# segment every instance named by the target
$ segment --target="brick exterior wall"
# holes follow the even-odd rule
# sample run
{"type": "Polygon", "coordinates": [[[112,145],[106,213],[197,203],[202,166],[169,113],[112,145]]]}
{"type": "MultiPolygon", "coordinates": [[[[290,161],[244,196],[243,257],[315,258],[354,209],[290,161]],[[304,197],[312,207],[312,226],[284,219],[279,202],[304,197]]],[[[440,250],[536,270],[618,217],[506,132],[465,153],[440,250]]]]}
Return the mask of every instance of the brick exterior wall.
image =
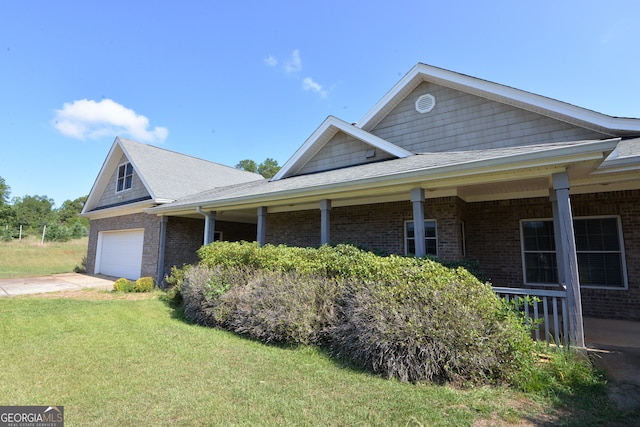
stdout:
{"type": "MultiPolygon", "coordinates": [[[[198,258],[196,251],[202,246],[204,237],[204,218],[200,219],[192,218],[168,217],[165,251],[164,274],[169,273],[172,266],[182,267],[185,264],[192,264],[198,262],[198,258]]],[[[215,221],[215,230],[222,233],[222,240],[229,241],[255,241],[257,233],[257,226],[253,224],[239,223],[223,221],[215,221]]]]}
{"type": "MultiPolygon", "coordinates": [[[[343,207],[335,207],[331,209],[330,234],[332,243],[350,243],[370,250],[403,255],[405,251],[404,236],[404,221],[413,220],[413,209],[410,201],[343,207]]],[[[285,244],[293,246],[316,247],[320,245],[320,209],[293,212],[269,213],[267,218],[266,235],[266,242],[273,244],[285,244]]],[[[462,258],[460,231],[460,224],[464,207],[456,197],[428,199],[424,205],[425,219],[433,219],[437,220],[438,256],[445,260],[453,260],[462,258]]]]}
{"type": "MultiPolygon", "coordinates": [[[[467,205],[466,235],[467,245],[467,258],[479,260],[482,268],[495,286],[524,287],[520,235],[520,219],[552,218],[552,208],[548,198],[525,199],[472,203],[467,205]]],[[[640,190],[628,191],[575,195],[571,196],[572,209],[574,217],[583,217],[605,215],[610,216],[620,216],[625,250],[628,285],[628,289],[598,289],[582,288],[581,293],[584,316],[617,319],[640,320],[640,241],[640,190]]]]}
{"type": "Polygon", "coordinates": [[[150,276],[155,278],[157,273],[157,262],[159,250],[160,218],[155,216],[142,213],[133,214],[101,219],[92,220],[90,223],[90,228],[87,257],[87,271],[95,274],[96,252],[99,232],[106,231],[112,231],[132,229],[144,229],[144,242],[142,258],[142,263],[140,277],[150,276]]]}
{"type": "MultiPolygon", "coordinates": [[[[552,218],[552,208],[548,198],[517,199],[474,203],[467,203],[456,197],[425,200],[425,219],[435,219],[437,223],[439,257],[444,260],[466,259],[479,261],[482,269],[495,286],[524,287],[520,234],[520,219],[552,218]],[[461,222],[464,222],[465,235],[462,239],[461,222]],[[463,256],[463,240],[467,256],[463,256]]],[[[570,196],[574,217],[606,215],[620,215],[625,248],[628,290],[602,289],[582,289],[583,313],[587,316],[619,319],[640,320],[640,194],[640,190],[570,196]]],[[[404,221],[413,219],[413,211],[410,201],[333,208],[331,212],[331,243],[351,243],[367,249],[404,255],[404,221]]],[[[268,214],[266,231],[268,243],[316,247],[320,245],[320,210],[312,210],[268,214]]]]}

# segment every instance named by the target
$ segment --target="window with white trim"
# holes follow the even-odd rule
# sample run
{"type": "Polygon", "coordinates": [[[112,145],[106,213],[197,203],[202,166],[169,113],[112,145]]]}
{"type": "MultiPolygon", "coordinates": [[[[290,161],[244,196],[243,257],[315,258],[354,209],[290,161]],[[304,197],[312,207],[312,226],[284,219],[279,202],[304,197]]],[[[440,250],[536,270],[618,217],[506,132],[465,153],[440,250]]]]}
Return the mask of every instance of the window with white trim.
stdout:
{"type": "Polygon", "coordinates": [[[133,169],[132,164],[128,162],[121,165],[118,168],[116,192],[119,192],[130,189],[132,186],[133,169]]]}
{"type": "MultiPolygon", "coordinates": [[[[424,235],[426,254],[428,255],[437,256],[437,239],[436,220],[426,220],[424,223],[424,235]]],[[[415,229],[413,221],[405,221],[405,255],[415,255],[415,229]]]]}
{"type": "MultiPolygon", "coordinates": [[[[624,247],[619,217],[589,217],[585,218],[574,218],[574,229],[579,278],[581,286],[612,289],[627,289],[627,284],[624,247]]],[[[530,284],[543,284],[558,283],[558,279],[553,221],[549,219],[542,220],[521,220],[523,264],[525,283],[530,284]]]]}

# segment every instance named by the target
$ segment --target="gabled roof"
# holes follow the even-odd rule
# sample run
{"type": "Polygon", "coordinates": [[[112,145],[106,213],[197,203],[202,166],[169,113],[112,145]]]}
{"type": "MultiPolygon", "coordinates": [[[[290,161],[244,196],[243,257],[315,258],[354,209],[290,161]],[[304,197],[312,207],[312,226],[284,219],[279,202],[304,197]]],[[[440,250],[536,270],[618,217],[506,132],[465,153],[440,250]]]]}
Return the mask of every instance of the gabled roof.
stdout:
{"type": "Polygon", "coordinates": [[[418,62],[357,124],[351,125],[330,115],[311,136],[282,167],[278,174],[273,177],[273,181],[293,176],[340,130],[366,143],[402,158],[414,154],[370,133],[392,110],[422,82],[429,82],[516,107],[611,136],[640,136],[640,119],[620,118],[610,116],[521,90],[424,64],[418,62]]]}
{"type": "Polygon", "coordinates": [[[277,174],[271,180],[276,181],[294,175],[312,158],[340,131],[361,141],[374,147],[400,158],[411,156],[413,153],[333,116],[329,116],[283,166],[277,174]]]}
{"type": "Polygon", "coordinates": [[[421,63],[417,63],[356,125],[366,131],[370,131],[403,99],[422,82],[431,82],[446,87],[479,96],[546,116],[612,136],[640,135],[640,120],[636,119],[613,117],[525,91],[421,63]]]}
{"type": "Polygon", "coordinates": [[[116,138],[92,188],[82,213],[89,212],[96,208],[104,191],[107,187],[114,171],[117,167],[123,154],[129,161],[151,197],[151,203],[156,204],[168,203],[182,197],[201,192],[208,189],[226,186],[244,182],[264,180],[263,176],[227,166],[119,137],[116,138]]]}

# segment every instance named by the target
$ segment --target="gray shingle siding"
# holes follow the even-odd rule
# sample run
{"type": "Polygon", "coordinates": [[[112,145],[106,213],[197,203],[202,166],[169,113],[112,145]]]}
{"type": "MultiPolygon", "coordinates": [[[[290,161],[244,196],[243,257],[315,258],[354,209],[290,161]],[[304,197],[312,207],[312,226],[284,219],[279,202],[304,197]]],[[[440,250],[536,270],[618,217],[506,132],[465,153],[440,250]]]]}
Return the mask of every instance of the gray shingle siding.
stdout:
{"type": "Polygon", "coordinates": [[[504,104],[430,83],[425,82],[420,85],[391,111],[371,132],[373,134],[410,151],[419,152],[431,152],[486,149],[555,142],[590,139],[600,139],[608,136],[504,104]],[[415,109],[415,102],[418,97],[429,92],[436,97],[436,106],[430,113],[420,114],[415,109]]]}

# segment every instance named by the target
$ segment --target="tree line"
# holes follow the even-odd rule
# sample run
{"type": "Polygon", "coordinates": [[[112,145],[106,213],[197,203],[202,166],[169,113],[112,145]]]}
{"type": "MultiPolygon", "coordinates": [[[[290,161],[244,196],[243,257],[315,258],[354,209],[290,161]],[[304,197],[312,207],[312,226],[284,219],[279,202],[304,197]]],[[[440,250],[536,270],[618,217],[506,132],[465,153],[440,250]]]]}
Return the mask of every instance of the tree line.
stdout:
{"type": "Polygon", "coordinates": [[[4,178],[0,177],[0,238],[5,241],[9,241],[30,235],[41,235],[46,225],[46,240],[65,241],[86,236],[89,230],[89,220],[78,216],[83,208],[88,196],[80,197],[74,200],[65,200],[59,208],[54,208],[54,200],[46,196],[36,195],[10,198],[11,190],[4,178]]]}

